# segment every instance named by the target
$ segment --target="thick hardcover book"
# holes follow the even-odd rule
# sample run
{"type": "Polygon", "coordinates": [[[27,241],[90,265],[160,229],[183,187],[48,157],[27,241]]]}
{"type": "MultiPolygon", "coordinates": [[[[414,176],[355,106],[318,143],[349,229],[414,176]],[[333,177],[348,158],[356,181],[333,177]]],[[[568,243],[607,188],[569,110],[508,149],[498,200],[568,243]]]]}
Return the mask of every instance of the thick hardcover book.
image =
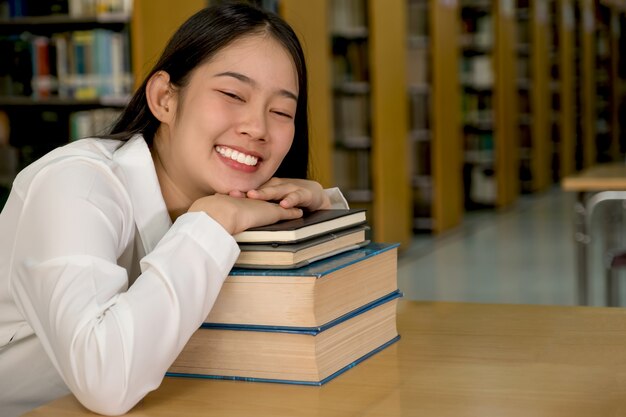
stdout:
{"type": "Polygon", "coordinates": [[[274,268],[299,268],[316,261],[367,245],[370,241],[366,239],[366,232],[370,227],[364,225],[325,234],[296,243],[286,244],[239,244],[241,252],[235,264],[236,267],[261,269],[274,268]]]}
{"type": "Polygon", "coordinates": [[[260,227],[252,228],[234,235],[235,240],[239,243],[292,243],[297,242],[327,233],[340,230],[362,224],[366,222],[366,209],[333,209],[331,210],[321,210],[310,212],[306,212],[302,217],[297,219],[278,222],[274,224],[260,227]]]}
{"type": "Polygon", "coordinates": [[[399,339],[396,324],[396,311],[397,299],[402,295],[398,290],[387,296],[359,308],[342,317],[316,329],[304,328],[284,328],[268,326],[225,326],[208,325],[196,331],[184,349],[169,370],[168,376],[179,376],[314,385],[322,385],[399,339]]]}
{"type": "Polygon", "coordinates": [[[318,327],[362,306],[397,290],[397,244],[371,243],[365,247],[353,250],[319,261],[298,269],[265,269],[261,270],[234,268],[224,283],[216,301],[205,322],[212,323],[304,327],[318,327]]]}

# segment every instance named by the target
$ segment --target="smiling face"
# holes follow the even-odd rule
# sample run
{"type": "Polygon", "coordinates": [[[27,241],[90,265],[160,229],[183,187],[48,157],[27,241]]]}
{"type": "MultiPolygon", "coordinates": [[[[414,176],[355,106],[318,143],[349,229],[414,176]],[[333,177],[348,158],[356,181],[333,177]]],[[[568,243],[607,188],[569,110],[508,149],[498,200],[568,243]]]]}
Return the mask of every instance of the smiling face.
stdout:
{"type": "Polygon", "coordinates": [[[166,99],[169,115],[159,117],[161,125],[155,136],[154,145],[156,152],[155,163],[161,186],[176,188],[175,194],[183,195],[191,201],[210,194],[255,189],[271,178],[290,148],[294,137],[298,87],[297,73],[291,57],[285,48],[272,37],[265,35],[252,35],[233,42],[219,52],[210,61],[193,70],[188,84],[166,99]]]}

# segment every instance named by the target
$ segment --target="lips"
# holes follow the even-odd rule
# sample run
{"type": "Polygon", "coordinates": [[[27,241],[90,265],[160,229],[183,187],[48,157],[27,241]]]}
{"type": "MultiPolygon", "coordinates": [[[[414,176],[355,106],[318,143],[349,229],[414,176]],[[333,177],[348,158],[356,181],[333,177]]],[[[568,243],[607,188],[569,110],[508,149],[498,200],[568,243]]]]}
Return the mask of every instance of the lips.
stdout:
{"type": "Polygon", "coordinates": [[[215,148],[218,153],[223,156],[232,160],[248,166],[256,166],[258,162],[259,158],[255,156],[244,153],[222,145],[217,145],[215,148]]]}

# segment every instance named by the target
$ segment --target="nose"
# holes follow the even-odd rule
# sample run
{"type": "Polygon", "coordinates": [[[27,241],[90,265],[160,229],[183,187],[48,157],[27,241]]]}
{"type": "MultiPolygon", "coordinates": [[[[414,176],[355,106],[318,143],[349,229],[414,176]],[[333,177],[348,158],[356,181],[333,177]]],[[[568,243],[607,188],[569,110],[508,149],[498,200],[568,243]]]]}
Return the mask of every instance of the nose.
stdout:
{"type": "Polygon", "coordinates": [[[265,110],[256,106],[249,105],[243,113],[237,129],[239,134],[245,135],[252,139],[265,141],[267,138],[267,122],[265,110]]]}

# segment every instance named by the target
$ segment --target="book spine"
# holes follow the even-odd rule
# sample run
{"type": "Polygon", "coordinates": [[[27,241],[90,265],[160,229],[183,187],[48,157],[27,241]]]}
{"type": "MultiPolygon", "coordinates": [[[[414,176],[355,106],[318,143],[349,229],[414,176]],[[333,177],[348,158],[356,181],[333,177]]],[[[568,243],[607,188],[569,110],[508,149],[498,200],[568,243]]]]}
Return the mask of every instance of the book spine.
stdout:
{"type": "Polygon", "coordinates": [[[25,0],[8,0],[9,15],[13,18],[18,17],[22,17],[27,15],[26,4],[25,0]]]}
{"type": "Polygon", "coordinates": [[[34,97],[39,98],[45,98],[50,96],[51,94],[53,82],[51,74],[50,57],[50,42],[49,38],[39,36],[33,38],[31,47],[32,53],[33,72],[32,87],[34,97]]]}

